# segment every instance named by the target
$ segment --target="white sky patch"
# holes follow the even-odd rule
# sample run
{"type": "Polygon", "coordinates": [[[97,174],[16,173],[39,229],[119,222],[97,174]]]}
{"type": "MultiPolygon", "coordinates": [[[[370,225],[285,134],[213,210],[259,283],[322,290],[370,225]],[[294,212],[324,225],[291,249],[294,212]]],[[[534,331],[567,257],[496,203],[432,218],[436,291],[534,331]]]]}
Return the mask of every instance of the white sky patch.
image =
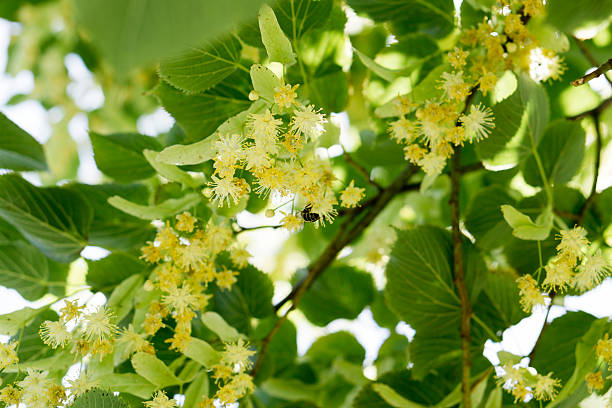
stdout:
{"type": "Polygon", "coordinates": [[[137,128],[139,133],[150,136],[155,136],[169,131],[173,125],[175,121],[164,109],[160,107],[152,113],[140,116],[137,121],[137,128]]]}
{"type": "Polygon", "coordinates": [[[79,108],[86,111],[91,111],[102,107],[105,99],[104,94],[100,86],[95,83],[93,75],[87,68],[79,55],[72,53],[66,56],[64,62],[67,69],[69,77],[73,80],[67,87],[67,93],[74,101],[79,108]]]}
{"type": "Polygon", "coordinates": [[[50,138],[52,131],[47,112],[39,102],[30,100],[15,105],[9,106],[1,106],[0,110],[12,121],[35,138],[40,143],[44,143],[50,138]]]}
{"type": "Polygon", "coordinates": [[[99,260],[109,255],[111,253],[107,249],[95,246],[86,246],[81,252],[81,257],[85,259],[92,260],[99,260]]]}
{"type": "MultiPolygon", "coordinates": [[[[589,87],[603,98],[609,98],[612,94],[612,86],[606,77],[605,73],[598,77],[593,79],[588,82],[589,87]]],[[[586,71],[585,75],[597,69],[596,68],[592,68],[586,71]]]]}

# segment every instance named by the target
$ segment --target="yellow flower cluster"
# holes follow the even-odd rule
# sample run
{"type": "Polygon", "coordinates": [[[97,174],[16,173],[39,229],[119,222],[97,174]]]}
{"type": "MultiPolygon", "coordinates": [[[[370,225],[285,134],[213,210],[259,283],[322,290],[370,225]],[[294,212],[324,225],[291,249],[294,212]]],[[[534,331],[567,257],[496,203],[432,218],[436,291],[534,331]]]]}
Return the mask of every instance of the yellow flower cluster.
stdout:
{"type": "MultiPolygon", "coordinates": [[[[246,122],[246,130],[242,133],[221,134],[215,144],[214,171],[209,188],[204,190],[219,207],[235,205],[251,193],[251,187],[245,178],[252,176],[255,193],[262,197],[266,197],[272,193],[277,196],[293,198],[294,204],[298,198],[311,208],[312,213],[318,214],[316,225],[332,222],[338,211],[334,208],[338,203],[333,187],[336,180],[329,162],[316,157],[313,148],[325,130],[326,117],[313,105],[305,105],[298,101],[296,91],[297,85],[293,86],[282,83],[274,89],[273,100],[265,101],[265,111],[249,113],[246,122]]],[[[291,213],[287,215],[282,224],[289,230],[299,230],[304,222],[297,211],[292,208],[291,213]]],[[[341,205],[350,207],[356,205],[363,196],[354,190],[365,191],[350,184],[353,190],[349,190],[341,205]]]]}
{"type": "MultiPolygon", "coordinates": [[[[586,237],[587,231],[579,225],[570,230],[562,230],[558,236],[560,242],[557,247],[557,254],[544,268],[546,275],[541,287],[547,291],[563,292],[569,287],[573,287],[582,292],[592,289],[600,283],[610,272],[610,264],[602,254],[600,250],[594,250],[586,237]]],[[[545,298],[535,279],[529,275],[525,275],[516,280],[520,290],[521,304],[526,312],[530,312],[533,306],[543,304],[545,298]]]]}
{"type": "Polygon", "coordinates": [[[598,391],[602,389],[604,385],[604,379],[602,375],[601,371],[598,371],[594,373],[590,373],[585,376],[585,381],[587,385],[589,392],[592,393],[595,391],[598,391]]]}
{"type": "Polygon", "coordinates": [[[554,399],[558,393],[558,389],[561,384],[560,380],[551,377],[552,373],[547,374],[546,376],[532,373],[529,368],[522,367],[510,364],[506,364],[502,366],[503,374],[498,377],[498,382],[506,387],[515,398],[515,402],[523,402],[530,395],[537,400],[541,401],[554,399]]]}
{"type": "Polygon", "coordinates": [[[539,0],[502,1],[501,7],[493,9],[493,14],[477,26],[464,30],[460,39],[464,48],[456,47],[446,55],[452,70],[441,74],[439,89],[443,91],[441,97],[427,100],[421,104],[413,103],[408,96],[400,96],[395,101],[395,116],[399,118],[389,124],[389,133],[397,142],[405,145],[404,150],[406,159],[419,166],[429,175],[439,175],[453,152],[453,147],[478,141],[487,137],[495,125],[491,109],[482,105],[471,106],[469,112],[463,113],[467,97],[478,89],[485,95],[494,89],[499,77],[507,70],[516,69],[530,72],[535,80],[557,79],[564,69],[560,59],[552,51],[540,48],[535,38],[525,26],[530,17],[541,12],[545,4],[539,0]]]}
{"type": "Polygon", "coordinates": [[[18,362],[18,358],[17,353],[15,349],[18,343],[14,342],[8,344],[0,343],[0,370],[2,370],[6,367],[18,362]]]}
{"type": "Polygon", "coordinates": [[[27,369],[27,374],[25,378],[14,385],[6,385],[0,392],[0,399],[6,406],[24,404],[29,407],[55,407],[59,405],[64,405],[67,401],[66,391],[64,387],[47,378],[48,373],[39,370],[27,369]]]}
{"type": "MultiPolygon", "coordinates": [[[[560,242],[557,247],[557,255],[545,266],[546,276],[542,284],[543,288],[548,291],[562,292],[569,287],[574,287],[581,292],[589,290],[598,285],[610,272],[610,266],[608,260],[602,255],[601,250],[594,250],[586,237],[587,233],[584,228],[577,226],[570,230],[562,230],[559,235],[560,242]]],[[[528,294],[524,291],[519,282],[523,302],[528,302],[528,294]]]]}
{"type": "MultiPolygon", "coordinates": [[[[168,340],[171,349],[183,351],[190,339],[191,323],[197,312],[203,310],[207,307],[210,296],[204,293],[205,288],[212,282],[222,289],[229,290],[236,281],[237,272],[224,266],[218,267],[216,261],[218,255],[225,251],[230,252],[230,259],[237,269],[243,269],[248,263],[249,253],[243,248],[234,245],[233,232],[227,227],[209,222],[202,228],[198,228],[198,220],[189,213],[184,213],[176,216],[177,220],[173,228],[169,222],[159,230],[154,240],[148,243],[142,250],[142,258],[156,266],[145,286],[146,290],[160,289],[160,297],[151,303],[144,322],[145,335],[154,335],[163,325],[163,319],[170,315],[175,321],[174,336],[168,340]]],[[[137,333],[130,326],[121,336],[129,346],[128,352],[145,351],[153,351],[142,335],[137,333]]]]}
{"type": "Polygon", "coordinates": [[[213,403],[217,398],[224,404],[230,404],[235,402],[254,390],[253,378],[247,372],[252,366],[251,358],[256,352],[248,348],[248,344],[239,339],[235,344],[227,344],[220,362],[212,367],[213,377],[219,387],[213,399],[206,397],[199,403],[199,408],[210,408],[215,407],[213,403]]]}
{"type": "Polygon", "coordinates": [[[154,396],[152,400],[144,402],[144,405],[149,408],[173,408],[177,407],[175,399],[168,399],[164,391],[157,391],[154,396]]]}
{"type": "Polygon", "coordinates": [[[70,345],[73,353],[83,356],[90,355],[98,355],[100,359],[113,351],[113,346],[118,329],[112,321],[113,315],[111,311],[104,307],[100,307],[95,310],[87,312],[83,310],[85,306],[79,306],[77,301],[65,301],[65,306],[60,311],[60,319],[56,321],[46,321],[41,324],[39,333],[44,343],[52,348],[63,347],[70,345]],[[67,325],[71,321],[75,324],[75,328],[69,332],[67,325]]]}

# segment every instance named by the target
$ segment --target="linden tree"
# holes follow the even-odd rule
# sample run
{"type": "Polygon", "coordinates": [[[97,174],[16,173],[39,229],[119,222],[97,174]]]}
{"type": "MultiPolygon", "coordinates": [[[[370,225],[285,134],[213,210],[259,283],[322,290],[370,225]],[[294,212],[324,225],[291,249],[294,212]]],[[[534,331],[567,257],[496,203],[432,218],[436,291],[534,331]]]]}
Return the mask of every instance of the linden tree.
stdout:
{"type": "Polygon", "coordinates": [[[2,81],[0,129],[0,284],[4,288],[0,322],[0,404],[19,407],[278,408],[399,408],[606,407],[612,405],[612,311],[609,276],[612,271],[612,151],[610,140],[612,117],[612,0],[129,0],[4,0],[0,5],[0,36],[7,59],[2,81]]]}

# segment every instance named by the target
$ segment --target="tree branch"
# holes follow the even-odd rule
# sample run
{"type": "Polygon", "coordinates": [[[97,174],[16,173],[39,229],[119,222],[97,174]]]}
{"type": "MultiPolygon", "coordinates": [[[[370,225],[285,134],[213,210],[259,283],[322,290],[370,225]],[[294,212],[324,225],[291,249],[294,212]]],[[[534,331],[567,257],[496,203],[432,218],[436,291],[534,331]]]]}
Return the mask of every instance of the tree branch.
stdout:
{"type": "MultiPolygon", "coordinates": [[[[462,173],[461,160],[461,147],[456,145],[451,161],[451,188],[449,201],[451,216],[451,221],[453,248],[453,264],[454,282],[459,294],[461,305],[461,327],[460,331],[462,355],[462,396],[464,408],[471,408],[471,356],[470,352],[471,338],[471,330],[470,326],[471,322],[472,312],[469,294],[466,286],[463,259],[463,235],[460,229],[460,181],[462,173]]],[[[466,99],[462,113],[466,113],[478,89],[477,85],[471,89],[470,93],[466,99]]],[[[457,122],[457,126],[462,125],[457,122]]]]}
{"type": "Polygon", "coordinates": [[[310,266],[306,277],[294,287],[290,294],[275,306],[276,310],[289,301],[293,302],[291,306],[279,319],[271,330],[262,341],[261,349],[251,374],[255,378],[264,359],[272,339],[287,318],[290,312],[296,308],[301,298],[314,282],[335,259],[339,252],[362,233],[397,194],[403,190],[407,180],[418,171],[417,167],[410,165],[399,174],[395,180],[378,195],[369,207],[362,207],[361,212],[366,214],[362,217],[348,219],[341,226],[333,239],[324,251],[310,266]]]}
{"type": "Polygon", "coordinates": [[[596,78],[603,74],[605,74],[608,70],[612,69],[612,58],[609,59],[595,70],[571,82],[571,86],[580,86],[591,80],[596,78]]]}
{"type": "Polygon", "coordinates": [[[574,86],[578,86],[583,84],[603,74],[607,81],[612,85],[612,80],[605,74],[607,70],[612,69],[612,59],[610,59],[600,66],[599,62],[596,60],[589,50],[584,42],[573,35],[572,38],[577,45],[580,51],[583,55],[589,62],[593,67],[599,67],[598,69],[570,83],[574,86]]]}
{"type": "Polygon", "coordinates": [[[466,408],[471,408],[471,394],[470,390],[471,364],[470,346],[471,342],[470,323],[472,311],[469,296],[466,285],[463,265],[462,236],[459,225],[460,221],[459,199],[460,191],[460,178],[461,174],[460,169],[461,151],[461,147],[456,147],[451,162],[451,187],[450,200],[453,247],[454,282],[458,290],[461,303],[461,346],[463,358],[462,363],[462,384],[463,406],[466,408]]]}
{"type": "Polygon", "coordinates": [[[371,179],[370,175],[365,168],[358,163],[344,150],[343,155],[346,162],[356,169],[365,179],[368,183],[375,187],[379,192],[382,191],[382,187],[378,183],[371,179]]]}

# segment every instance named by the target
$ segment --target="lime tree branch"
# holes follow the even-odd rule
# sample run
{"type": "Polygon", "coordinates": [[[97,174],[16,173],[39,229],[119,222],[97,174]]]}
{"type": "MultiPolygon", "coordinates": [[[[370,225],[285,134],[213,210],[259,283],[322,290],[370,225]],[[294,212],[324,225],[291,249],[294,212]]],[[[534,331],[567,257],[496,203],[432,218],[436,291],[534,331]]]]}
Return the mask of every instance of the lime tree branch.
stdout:
{"type": "Polygon", "coordinates": [[[595,70],[571,82],[571,86],[579,86],[584,84],[589,81],[598,77],[603,74],[605,74],[608,70],[612,69],[612,59],[609,59],[595,70]]]}
{"type": "Polygon", "coordinates": [[[365,179],[368,183],[375,187],[378,191],[382,191],[382,187],[378,183],[371,179],[370,175],[366,169],[358,163],[344,150],[343,156],[346,162],[358,171],[365,179]]]}
{"type": "MultiPolygon", "coordinates": [[[[451,161],[451,170],[450,174],[451,182],[451,187],[449,203],[450,207],[453,248],[453,266],[454,282],[459,294],[461,305],[461,327],[460,331],[462,355],[462,396],[464,408],[471,408],[471,357],[470,353],[471,335],[471,330],[470,326],[471,322],[472,314],[470,299],[465,281],[465,277],[463,259],[463,246],[462,248],[463,235],[460,229],[460,182],[462,173],[461,162],[461,146],[456,146],[451,161]]],[[[464,108],[462,114],[466,113],[478,89],[477,85],[471,89],[470,93],[466,99],[464,108]]],[[[460,126],[459,122],[456,126],[460,126]]]]}
{"type": "Polygon", "coordinates": [[[612,69],[612,58],[605,62],[604,64],[600,65],[598,61],[596,60],[583,41],[572,35],[573,40],[577,45],[580,51],[583,55],[589,62],[593,66],[598,68],[590,73],[585,75],[582,77],[577,79],[571,83],[574,86],[579,86],[603,74],[607,81],[612,85],[612,80],[605,74],[608,70],[612,69]]]}
{"type": "Polygon", "coordinates": [[[408,180],[419,170],[416,166],[408,165],[395,179],[391,184],[379,193],[368,207],[362,207],[344,222],[332,240],[324,251],[309,267],[306,277],[295,286],[289,295],[275,306],[276,310],[291,300],[291,305],[277,321],[275,325],[261,342],[261,348],[251,374],[255,378],[267,352],[270,342],[281,326],[287,319],[290,312],[296,309],[302,297],[315,281],[335,259],[341,250],[359,236],[374,220],[396,195],[402,191],[408,180]]]}

